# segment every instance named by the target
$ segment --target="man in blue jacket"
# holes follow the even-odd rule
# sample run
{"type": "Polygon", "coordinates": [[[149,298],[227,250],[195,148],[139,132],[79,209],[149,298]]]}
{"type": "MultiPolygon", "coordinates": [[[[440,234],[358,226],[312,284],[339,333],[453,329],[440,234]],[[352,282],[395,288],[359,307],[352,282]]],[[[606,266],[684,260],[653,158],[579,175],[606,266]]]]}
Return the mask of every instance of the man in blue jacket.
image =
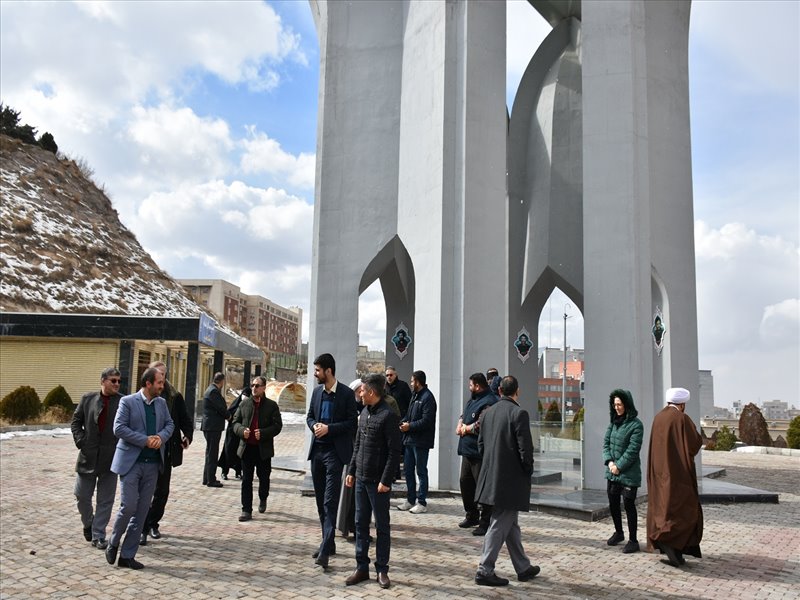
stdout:
{"type": "Polygon", "coordinates": [[[419,370],[413,372],[411,379],[413,394],[408,411],[400,425],[400,429],[403,433],[405,477],[407,488],[407,499],[396,507],[400,510],[408,510],[415,515],[427,512],[428,473],[427,464],[430,449],[434,446],[436,423],[436,400],[427,386],[425,372],[419,370]],[[419,479],[419,486],[417,490],[415,474],[419,479]]]}
{"type": "Polygon", "coordinates": [[[312,555],[317,565],[327,570],[330,555],[336,553],[334,536],[344,465],[349,463],[353,452],[353,440],[357,425],[358,411],[354,393],[350,387],[337,381],[335,377],[335,358],[326,352],[314,359],[314,375],[320,385],[313,390],[307,416],[307,424],[313,435],[308,458],[311,462],[311,471],[318,512],[322,530],[322,539],[319,549],[312,555]]]}
{"type": "Polygon", "coordinates": [[[458,422],[456,433],[459,437],[458,453],[462,458],[459,482],[463,505],[466,513],[465,519],[459,523],[459,527],[464,528],[476,527],[472,533],[476,536],[485,535],[488,528],[492,510],[491,505],[478,505],[475,500],[476,487],[482,464],[482,457],[478,449],[478,436],[480,429],[480,419],[484,410],[496,403],[498,399],[490,389],[486,377],[479,372],[469,376],[469,385],[470,397],[458,422]]]}
{"type": "Polygon", "coordinates": [[[122,542],[118,566],[138,570],[145,566],[134,559],[139,546],[141,532],[149,510],[159,473],[164,467],[166,446],[175,428],[165,400],[159,396],[163,390],[165,378],[159,370],[151,367],[145,370],[141,379],[141,388],[137,393],[122,397],[114,421],[113,432],[118,441],[111,468],[120,478],[120,506],[106,552],[107,563],[114,565],[122,542]]]}

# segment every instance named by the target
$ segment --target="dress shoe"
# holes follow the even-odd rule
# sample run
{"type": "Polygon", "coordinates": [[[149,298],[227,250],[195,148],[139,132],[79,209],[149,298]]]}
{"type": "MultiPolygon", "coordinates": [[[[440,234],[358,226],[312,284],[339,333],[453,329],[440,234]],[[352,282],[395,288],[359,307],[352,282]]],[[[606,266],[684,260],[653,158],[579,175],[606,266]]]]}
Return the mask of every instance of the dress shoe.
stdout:
{"type": "Polygon", "coordinates": [[[529,568],[518,574],[518,581],[525,582],[530,580],[537,576],[540,572],[540,567],[536,565],[531,565],[529,568]]]}
{"type": "Polygon", "coordinates": [[[628,541],[623,550],[623,553],[634,553],[640,551],[640,547],[638,541],[630,540],[632,541],[628,541]]]}
{"type": "Polygon", "coordinates": [[[625,539],[624,533],[619,531],[615,531],[615,532],[607,541],[607,545],[611,546],[615,546],[621,542],[625,539]]]}
{"type": "Polygon", "coordinates": [[[101,550],[105,550],[108,546],[108,542],[104,539],[97,539],[92,541],[92,546],[101,550]]]}
{"type": "Polygon", "coordinates": [[[381,588],[386,589],[390,587],[391,583],[387,573],[382,572],[377,574],[377,581],[381,588]]]}
{"type": "Polygon", "coordinates": [[[239,518],[238,517],[239,522],[243,522],[250,521],[252,518],[252,512],[243,511],[242,512],[239,518]]]}
{"type": "Polygon", "coordinates": [[[485,536],[487,532],[487,528],[481,524],[472,531],[472,536],[485,536]]]}
{"type": "Polygon", "coordinates": [[[348,586],[355,585],[370,579],[369,571],[365,570],[356,569],[351,575],[346,578],[345,583],[348,586]]]}
{"type": "Polygon", "coordinates": [[[319,554],[315,561],[315,564],[323,568],[324,570],[328,568],[329,564],[329,559],[328,555],[319,554]]]}
{"type": "Polygon", "coordinates": [[[498,576],[494,573],[488,574],[477,573],[475,577],[475,583],[478,585],[494,587],[499,587],[508,585],[509,580],[498,576]]]}
{"type": "Polygon", "coordinates": [[[92,529],[91,525],[88,527],[84,527],[83,530],[83,534],[86,541],[91,542],[92,540],[92,529]]]}
{"type": "Polygon", "coordinates": [[[685,563],[683,559],[682,554],[680,553],[670,546],[662,543],[658,545],[662,553],[667,555],[670,566],[671,565],[674,567],[678,567],[685,563]]]}
{"type": "Polygon", "coordinates": [[[125,568],[129,568],[135,570],[140,570],[144,568],[144,565],[133,558],[128,559],[120,557],[118,563],[118,567],[125,568]]]}
{"type": "MultiPolygon", "coordinates": [[[[312,558],[318,558],[320,554],[320,550],[318,549],[312,554],[312,558]]],[[[336,549],[334,547],[333,551],[328,555],[336,555],[336,549]]]]}
{"type": "Polygon", "coordinates": [[[259,513],[265,513],[266,511],[267,506],[267,502],[268,501],[264,500],[259,503],[258,509],[259,513]]]}
{"type": "Polygon", "coordinates": [[[118,547],[109,544],[105,550],[105,556],[108,563],[112,565],[116,562],[117,557],[118,547]]]}
{"type": "Polygon", "coordinates": [[[160,531],[158,525],[155,525],[150,528],[150,532],[149,535],[154,539],[160,539],[161,537],[160,531]]]}
{"type": "Polygon", "coordinates": [[[139,546],[146,546],[147,544],[147,532],[143,531],[140,536],[139,546]]]}
{"type": "Polygon", "coordinates": [[[223,484],[219,481],[218,480],[214,480],[214,481],[208,483],[206,487],[217,488],[222,488],[223,484]]]}
{"type": "Polygon", "coordinates": [[[479,520],[467,517],[457,525],[460,528],[469,528],[477,526],[479,524],[479,520]]]}

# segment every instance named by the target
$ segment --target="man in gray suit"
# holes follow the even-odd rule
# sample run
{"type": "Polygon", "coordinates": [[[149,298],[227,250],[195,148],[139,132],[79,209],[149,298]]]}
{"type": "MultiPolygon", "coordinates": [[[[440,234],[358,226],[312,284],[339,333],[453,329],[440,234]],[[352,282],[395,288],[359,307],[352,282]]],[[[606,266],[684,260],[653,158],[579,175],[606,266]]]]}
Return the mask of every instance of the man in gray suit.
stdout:
{"type": "Polygon", "coordinates": [[[118,392],[120,385],[120,373],[115,367],[110,367],[101,372],[100,391],[87,392],[82,398],[73,415],[71,426],[74,442],[79,451],[76,467],[76,479],[74,491],[83,526],[84,538],[101,551],[107,547],[106,530],[110,517],[115,497],[117,485],[117,474],[111,471],[111,464],[117,439],[113,432],[113,424],[121,396],[118,392]],[[92,500],[96,490],[96,506],[93,512],[92,500]]]}
{"type": "Polygon", "coordinates": [[[166,444],[174,431],[174,425],[165,400],[160,397],[164,384],[164,375],[157,368],[147,368],[141,377],[141,389],[135,394],[121,398],[114,423],[113,432],[119,439],[110,470],[120,476],[121,486],[121,503],[105,553],[108,564],[115,564],[121,541],[122,543],[118,566],[140,570],[145,566],[134,559],[139,546],[140,537],[151,502],[159,473],[164,467],[166,444]]]}
{"type": "Polygon", "coordinates": [[[227,405],[221,392],[225,383],[225,375],[219,371],[213,378],[213,382],[206,390],[203,397],[203,415],[201,427],[206,440],[206,448],[203,478],[203,485],[210,487],[219,488],[224,486],[216,477],[216,472],[219,453],[219,445],[228,415],[227,405]]]}
{"type": "Polygon", "coordinates": [[[528,413],[518,405],[519,388],[517,379],[510,375],[503,378],[499,388],[502,397],[497,403],[484,411],[479,431],[478,448],[483,457],[482,466],[478,480],[475,500],[480,504],[493,506],[493,511],[484,540],[482,554],[475,581],[478,585],[491,586],[507,586],[510,580],[495,575],[495,563],[504,542],[519,580],[527,581],[539,574],[540,568],[531,564],[523,548],[518,518],[518,511],[529,511],[530,503],[531,479],[533,468],[533,447],[528,413]]]}

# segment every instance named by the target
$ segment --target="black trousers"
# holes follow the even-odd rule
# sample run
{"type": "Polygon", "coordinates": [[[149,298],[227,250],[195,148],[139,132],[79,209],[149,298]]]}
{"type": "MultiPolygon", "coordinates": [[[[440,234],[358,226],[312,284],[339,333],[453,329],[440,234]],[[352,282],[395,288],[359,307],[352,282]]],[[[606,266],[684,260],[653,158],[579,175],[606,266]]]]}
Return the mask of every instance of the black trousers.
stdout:
{"type": "Polygon", "coordinates": [[[158,527],[160,520],[164,514],[169,495],[171,478],[172,465],[168,460],[164,467],[162,472],[158,475],[156,486],[150,508],[142,531],[147,531],[154,526],[158,527]]]}
{"type": "Polygon", "coordinates": [[[222,434],[222,431],[203,431],[206,443],[205,459],[203,477],[203,485],[217,481],[216,474],[217,464],[219,453],[219,447],[222,434]]]}
{"type": "Polygon", "coordinates": [[[616,531],[622,533],[623,531],[621,515],[620,500],[622,498],[626,514],[629,533],[628,539],[631,541],[637,541],[637,514],[635,501],[638,488],[632,487],[627,487],[615,482],[607,481],[607,492],[609,500],[609,508],[616,531]]]}
{"type": "Polygon", "coordinates": [[[482,464],[482,460],[478,458],[468,458],[462,456],[459,482],[463,505],[468,519],[478,521],[480,526],[484,528],[488,528],[492,512],[492,506],[478,504],[475,500],[477,482],[480,472],[482,464]]]}
{"type": "Polygon", "coordinates": [[[258,494],[260,502],[265,502],[269,495],[271,470],[271,458],[262,459],[260,455],[260,448],[257,446],[246,444],[242,459],[242,474],[241,497],[242,508],[243,512],[252,513],[254,474],[258,476],[259,482],[258,494]]]}

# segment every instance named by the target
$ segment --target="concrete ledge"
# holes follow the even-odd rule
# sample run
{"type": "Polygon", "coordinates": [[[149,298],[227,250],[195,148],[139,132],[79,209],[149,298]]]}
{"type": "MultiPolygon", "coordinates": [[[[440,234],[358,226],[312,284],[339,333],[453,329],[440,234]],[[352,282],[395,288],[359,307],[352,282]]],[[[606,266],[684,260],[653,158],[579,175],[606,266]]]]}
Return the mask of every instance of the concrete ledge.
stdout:
{"type": "Polygon", "coordinates": [[[772,455],[793,456],[800,457],[800,449],[779,448],[756,446],[746,446],[731,450],[731,452],[755,454],[767,454],[772,455]]]}

